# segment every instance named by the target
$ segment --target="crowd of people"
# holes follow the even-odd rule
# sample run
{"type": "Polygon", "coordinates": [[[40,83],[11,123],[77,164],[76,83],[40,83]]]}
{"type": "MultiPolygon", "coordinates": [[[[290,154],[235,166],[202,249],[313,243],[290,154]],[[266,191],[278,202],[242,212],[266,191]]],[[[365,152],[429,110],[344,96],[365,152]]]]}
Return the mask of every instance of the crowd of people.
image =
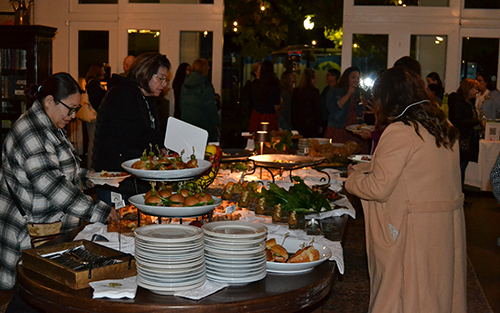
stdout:
{"type": "MultiPolygon", "coordinates": [[[[326,75],[327,84],[321,92],[316,86],[317,78],[315,69],[305,68],[297,85],[297,72],[286,70],[278,80],[271,60],[255,63],[252,68],[253,79],[247,82],[241,94],[241,105],[248,108],[248,132],[255,132],[263,121],[268,122],[271,130],[294,129],[305,137],[327,137],[338,144],[353,140],[373,155],[372,162],[349,166],[345,189],[362,200],[367,232],[368,264],[371,282],[370,312],[422,311],[429,312],[466,312],[465,284],[466,266],[463,186],[465,169],[470,161],[477,161],[480,130],[485,119],[500,119],[500,95],[488,73],[480,72],[475,79],[465,78],[455,92],[445,95],[442,81],[436,72],[429,73],[424,83],[419,62],[409,57],[402,57],[391,68],[378,74],[370,94],[360,87],[361,71],[355,67],[349,67],[342,72],[331,68],[326,75]],[[349,126],[373,123],[373,128],[356,133],[347,130],[349,126]],[[438,188],[429,181],[445,181],[438,188]],[[445,99],[449,109],[442,109],[445,99]]],[[[27,224],[62,222],[62,233],[81,225],[82,221],[101,222],[117,217],[112,209],[111,192],[117,192],[125,198],[149,190],[149,183],[126,178],[118,188],[99,186],[96,201],[84,194],[81,188],[93,186],[84,177],[92,170],[80,168],[80,159],[63,131],[80,110],[82,89],[68,73],[56,73],[47,78],[40,87],[29,91],[35,103],[12,127],[2,148],[2,166],[0,170],[0,224],[3,230],[0,239],[0,289],[11,289],[15,282],[15,265],[23,250],[31,247],[27,224]]],[[[112,75],[104,88],[105,71],[103,65],[92,65],[87,74],[85,87],[91,107],[97,112],[97,122],[87,128],[93,140],[91,168],[96,171],[121,171],[122,162],[138,157],[151,146],[163,147],[165,133],[157,98],[166,93],[172,76],[172,65],[166,56],[159,53],[145,53],[136,57],[128,56],[124,61],[124,73],[112,75]]],[[[207,130],[209,141],[220,140],[220,101],[210,80],[210,63],[204,59],[196,59],[192,64],[180,63],[173,79],[175,117],[207,130]]]]}

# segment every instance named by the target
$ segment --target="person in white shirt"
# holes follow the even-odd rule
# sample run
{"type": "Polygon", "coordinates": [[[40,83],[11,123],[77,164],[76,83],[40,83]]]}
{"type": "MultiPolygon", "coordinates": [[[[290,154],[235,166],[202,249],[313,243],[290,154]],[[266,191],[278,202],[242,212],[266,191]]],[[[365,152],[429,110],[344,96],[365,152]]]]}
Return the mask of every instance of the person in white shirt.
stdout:
{"type": "Polygon", "coordinates": [[[481,72],[477,74],[476,78],[479,83],[479,92],[476,97],[476,108],[480,117],[485,117],[489,119],[496,119],[500,117],[500,91],[497,90],[494,85],[490,75],[485,72],[481,72]]]}

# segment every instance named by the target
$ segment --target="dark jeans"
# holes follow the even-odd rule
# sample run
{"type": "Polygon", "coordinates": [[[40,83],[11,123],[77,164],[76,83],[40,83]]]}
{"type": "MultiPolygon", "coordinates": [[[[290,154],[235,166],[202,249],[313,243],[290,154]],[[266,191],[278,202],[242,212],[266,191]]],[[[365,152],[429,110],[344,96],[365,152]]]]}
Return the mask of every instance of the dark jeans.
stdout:
{"type": "Polygon", "coordinates": [[[469,161],[460,161],[461,178],[462,188],[463,189],[465,177],[466,168],[467,168],[469,161]]]}

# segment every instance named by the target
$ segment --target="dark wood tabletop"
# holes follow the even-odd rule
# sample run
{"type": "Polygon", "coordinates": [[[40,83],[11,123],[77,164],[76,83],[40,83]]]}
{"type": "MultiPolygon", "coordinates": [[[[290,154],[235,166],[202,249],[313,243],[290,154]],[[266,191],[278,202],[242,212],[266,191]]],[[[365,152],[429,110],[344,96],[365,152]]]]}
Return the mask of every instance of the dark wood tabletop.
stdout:
{"type": "Polygon", "coordinates": [[[284,313],[295,312],[314,305],[328,294],[332,285],[333,273],[336,269],[335,262],[327,261],[307,273],[292,275],[275,274],[269,273],[263,280],[245,285],[239,286],[230,286],[216,293],[197,301],[174,296],[160,296],[138,286],[136,298],[115,300],[107,299],[92,299],[93,289],[89,287],[81,290],[74,290],[37,273],[18,265],[18,285],[21,296],[30,304],[48,312],[112,312],[116,313],[137,312],[145,313],[154,312],[189,312],[193,313],[210,312],[222,312],[226,313],[237,312],[263,312],[284,313]]]}
{"type": "MultiPolygon", "coordinates": [[[[334,261],[325,261],[308,273],[291,275],[270,273],[262,280],[245,285],[237,286],[232,285],[216,293],[197,301],[174,296],[162,296],[138,286],[136,297],[132,299],[124,299],[114,300],[105,298],[93,299],[93,289],[89,287],[81,290],[74,290],[22,266],[17,266],[17,279],[20,294],[24,300],[37,308],[50,312],[112,312],[116,313],[183,312],[197,313],[216,312],[230,313],[255,312],[262,312],[285,313],[310,311],[321,312],[321,309],[315,310],[319,303],[329,292],[333,284],[334,272],[338,270],[334,261]]],[[[341,241],[347,220],[347,215],[329,219],[329,223],[333,223],[337,228],[330,239],[341,241]]]]}

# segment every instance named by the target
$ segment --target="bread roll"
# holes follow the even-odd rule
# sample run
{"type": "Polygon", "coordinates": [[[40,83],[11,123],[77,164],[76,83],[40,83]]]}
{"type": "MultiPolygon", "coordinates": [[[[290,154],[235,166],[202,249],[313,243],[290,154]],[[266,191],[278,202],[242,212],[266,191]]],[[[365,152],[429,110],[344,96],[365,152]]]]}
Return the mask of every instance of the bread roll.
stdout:
{"type": "Polygon", "coordinates": [[[273,238],[266,241],[266,253],[269,257],[269,254],[267,254],[267,251],[269,251],[271,255],[271,262],[280,262],[284,263],[287,261],[288,257],[288,253],[285,248],[280,245],[277,244],[275,239],[273,238]]]}
{"type": "Polygon", "coordinates": [[[319,251],[312,246],[309,246],[299,250],[292,256],[290,258],[287,263],[299,263],[310,262],[319,260],[319,251]]]}
{"type": "Polygon", "coordinates": [[[269,249],[273,246],[277,245],[276,241],[277,240],[273,238],[266,241],[266,248],[269,249]]]}

